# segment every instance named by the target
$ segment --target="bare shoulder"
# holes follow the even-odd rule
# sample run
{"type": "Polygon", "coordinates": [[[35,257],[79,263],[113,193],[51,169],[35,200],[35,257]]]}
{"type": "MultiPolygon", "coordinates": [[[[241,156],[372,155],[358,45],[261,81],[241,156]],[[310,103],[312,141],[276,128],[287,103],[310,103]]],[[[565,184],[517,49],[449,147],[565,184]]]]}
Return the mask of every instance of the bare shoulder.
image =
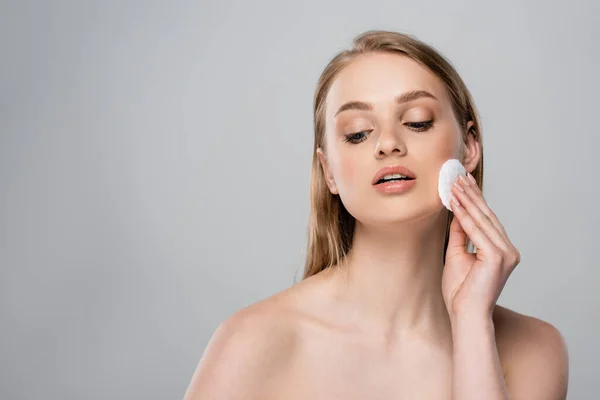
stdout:
{"type": "Polygon", "coordinates": [[[289,305],[284,291],[239,310],[222,322],[215,331],[206,348],[195,371],[185,396],[185,400],[212,398],[227,399],[258,399],[268,398],[270,382],[285,365],[294,350],[296,339],[293,314],[289,309],[289,305]]]}
{"type": "Polygon", "coordinates": [[[543,399],[566,399],[569,375],[568,360],[568,351],[566,342],[560,331],[550,323],[534,317],[522,314],[501,306],[496,306],[494,313],[494,321],[496,333],[496,340],[499,354],[503,367],[507,386],[512,398],[543,399]]]}

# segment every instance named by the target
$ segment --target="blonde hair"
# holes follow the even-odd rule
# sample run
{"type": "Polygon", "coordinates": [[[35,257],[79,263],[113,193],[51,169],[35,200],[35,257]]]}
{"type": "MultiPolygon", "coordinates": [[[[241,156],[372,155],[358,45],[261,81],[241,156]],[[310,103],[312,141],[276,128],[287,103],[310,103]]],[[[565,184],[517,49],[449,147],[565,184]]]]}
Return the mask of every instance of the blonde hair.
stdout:
{"type": "MultiPolygon", "coordinates": [[[[352,48],[338,53],[325,68],[320,77],[315,92],[313,109],[314,115],[314,146],[310,180],[310,215],[308,231],[308,242],[303,277],[305,279],[327,268],[341,264],[350,248],[356,222],[343,205],[338,195],[334,195],[329,191],[317,153],[318,148],[325,148],[325,106],[327,93],[338,73],[360,55],[377,52],[384,52],[403,55],[415,60],[435,74],[442,82],[450,99],[454,114],[463,132],[463,142],[470,131],[483,148],[482,143],[480,119],[471,95],[461,77],[448,60],[431,46],[422,42],[411,35],[396,32],[377,30],[370,30],[359,35],[353,40],[352,48]],[[466,132],[467,122],[474,121],[471,130],[466,132]]],[[[483,153],[480,160],[472,173],[479,187],[483,190],[483,153]]],[[[454,214],[448,211],[444,249],[444,260],[448,242],[450,225],[454,214]]]]}

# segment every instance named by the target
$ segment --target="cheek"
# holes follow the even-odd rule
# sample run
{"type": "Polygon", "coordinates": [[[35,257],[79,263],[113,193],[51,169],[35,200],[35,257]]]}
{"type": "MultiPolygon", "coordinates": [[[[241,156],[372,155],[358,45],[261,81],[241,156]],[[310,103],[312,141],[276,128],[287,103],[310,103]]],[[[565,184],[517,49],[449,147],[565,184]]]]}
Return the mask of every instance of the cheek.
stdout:
{"type": "Polygon", "coordinates": [[[356,164],[356,160],[351,157],[346,155],[338,154],[335,158],[332,167],[335,180],[339,190],[343,190],[351,186],[358,178],[356,175],[359,169],[356,164]]]}
{"type": "Polygon", "coordinates": [[[429,151],[430,157],[440,160],[446,161],[447,159],[454,158],[458,158],[459,156],[461,146],[460,145],[460,140],[456,139],[456,135],[449,133],[440,137],[440,140],[436,140],[429,144],[429,151]]]}
{"type": "Polygon", "coordinates": [[[339,196],[346,210],[355,218],[359,220],[365,220],[372,211],[369,211],[368,203],[370,198],[369,193],[371,182],[370,172],[374,167],[371,165],[361,165],[360,161],[369,159],[363,155],[354,153],[341,155],[336,158],[334,166],[332,164],[332,171],[334,175],[339,196]]]}
{"type": "Polygon", "coordinates": [[[365,200],[365,195],[370,187],[371,175],[373,167],[370,157],[365,153],[366,147],[362,149],[358,148],[353,148],[339,149],[332,155],[331,164],[332,171],[340,198],[347,209],[353,216],[355,211],[364,208],[362,204],[365,200]]]}

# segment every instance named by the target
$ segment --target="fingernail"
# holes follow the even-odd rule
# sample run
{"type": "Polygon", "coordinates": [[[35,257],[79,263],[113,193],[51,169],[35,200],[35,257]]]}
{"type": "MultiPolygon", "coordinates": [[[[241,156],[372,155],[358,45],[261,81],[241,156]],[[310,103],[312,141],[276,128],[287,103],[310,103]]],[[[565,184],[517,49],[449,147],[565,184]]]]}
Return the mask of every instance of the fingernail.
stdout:
{"type": "Polygon", "coordinates": [[[468,173],[468,176],[471,181],[475,186],[477,183],[475,179],[471,174],[472,173],[468,173]]]}
{"type": "Polygon", "coordinates": [[[464,184],[468,186],[469,184],[470,186],[470,182],[468,178],[464,175],[460,175],[459,177],[464,184]]]}
{"type": "Polygon", "coordinates": [[[464,192],[465,191],[463,187],[462,186],[459,181],[456,181],[454,185],[456,188],[462,192],[464,192]]]}

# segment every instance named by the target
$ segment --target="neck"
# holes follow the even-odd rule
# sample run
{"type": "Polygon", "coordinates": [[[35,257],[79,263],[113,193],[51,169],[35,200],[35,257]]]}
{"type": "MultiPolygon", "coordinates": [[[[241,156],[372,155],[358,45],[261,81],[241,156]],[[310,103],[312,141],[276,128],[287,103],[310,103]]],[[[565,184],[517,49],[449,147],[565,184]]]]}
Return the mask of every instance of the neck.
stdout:
{"type": "Polygon", "coordinates": [[[450,336],[450,324],[441,289],[441,281],[444,262],[443,257],[446,222],[448,214],[444,208],[440,213],[415,220],[385,227],[364,226],[357,221],[351,249],[346,258],[345,263],[333,271],[336,298],[347,312],[349,317],[368,330],[384,337],[396,338],[411,335],[425,336],[437,341],[447,341],[450,336]]]}

